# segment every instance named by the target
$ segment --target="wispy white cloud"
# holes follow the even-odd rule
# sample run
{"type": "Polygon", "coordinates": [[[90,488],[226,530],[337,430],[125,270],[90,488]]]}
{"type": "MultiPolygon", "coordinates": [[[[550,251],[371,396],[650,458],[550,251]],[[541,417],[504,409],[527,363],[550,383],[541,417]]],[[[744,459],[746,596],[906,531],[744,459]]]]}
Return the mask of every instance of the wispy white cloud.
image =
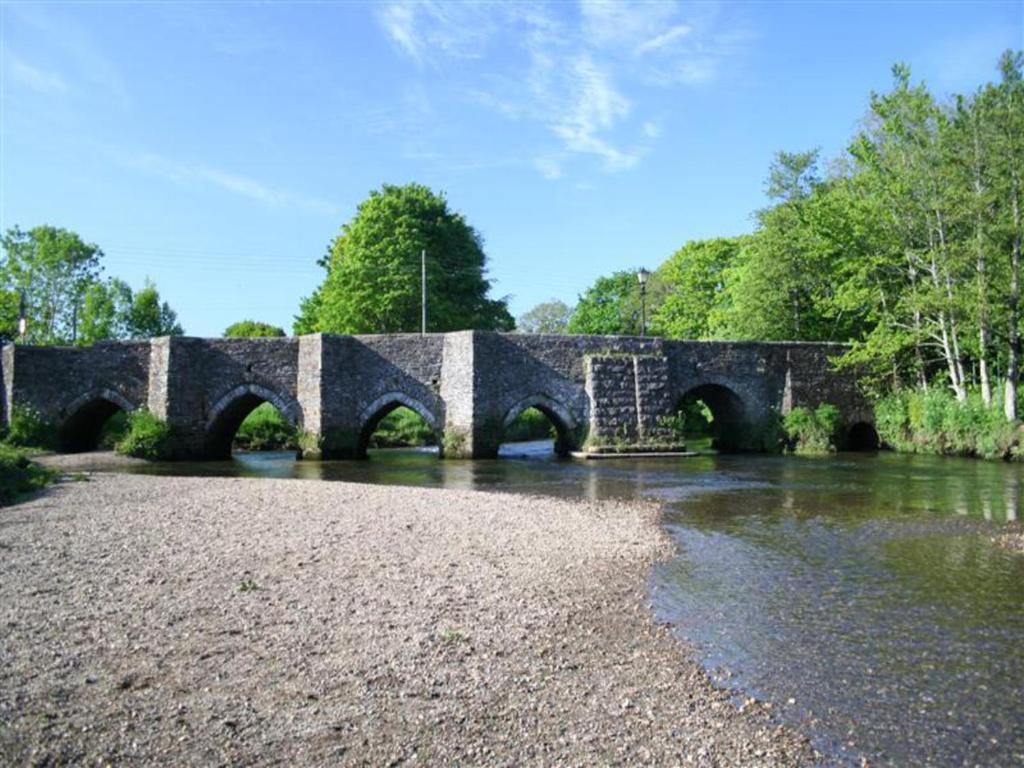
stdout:
{"type": "Polygon", "coordinates": [[[427,0],[423,2],[393,2],[381,7],[378,12],[378,19],[398,48],[421,65],[445,58],[475,59],[482,56],[487,43],[495,30],[492,9],[483,3],[468,2],[458,3],[444,3],[427,0]]]}
{"type": "Polygon", "coordinates": [[[399,51],[420,67],[463,66],[466,59],[473,59],[473,84],[464,89],[466,98],[512,120],[541,124],[558,144],[538,147],[532,164],[545,178],[561,178],[572,155],[595,158],[604,170],[614,172],[633,168],[651,149],[662,133],[662,126],[644,117],[644,100],[653,88],[693,87],[713,82],[726,64],[740,53],[747,38],[742,26],[726,22],[717,4],[685,5],[675,2],[635,3],[618,0],[579,0],[578,13],[565,13],[565,5],[550,3],[481,4],[389,3],[378,12],[380,23],[399,51]]]}
{"type": "Polygon", "coordinates": [[[57,74],[34,66],[11,53],[8,58],[9,71],[12,80],[40,93],[60,93],[68,91],[68,87],[64,80],[57,74]]]}
{"type": "Polygon", "coordinates": [[[551,127],[555,134],[564,140],[566,148],[572,152],[596,155],[604,160],[606,167],[611,170],[622,170],[633,166],[639,158],[639,153],[619,149],[602,136],[630,113],[630,102],[613,87],[607,74],[597,67],[589,55],[584,54],[573,63],[571,95],[574,101],[561,119],[554,121],[551,127]]]}
{"type": "Polygon", "coordinates": [[[270,186],[250,177],[202,164],[182,163],[152,152],[129,152],[115,151],[111,153],[116,161],[123,166],[172,182],[182,184],[198,184],[216,188],[272,207],[292,206],[327,215],[339,215],[340,206],[321,198],[297,194],[291,191],[270,186]]]}
{"type": "Polygon", "coordinates": [[[670,29],[647,40],[637,46],[635,50],[637,54],[643,54],[661,49],[686,36],[692,31],[691,27],[685,24],[680,24],[670,28],[670,29]]]}
{"type": "Polygon", "coordinates": [[[556,180],[562,178],[563,172],[559,161],[551,157],[539,157],[534,159],[533,165],[543,177],[550,180],[556,180]]]}
{"type": "Polygon", "coordinates": [[[74,81],[92,84],[122,103],[130,102],[128,86],[120,70],[91,32],[71,16],[59,10],[59,6],[53,5],[21,3],[7,3],[4,8],[18,21],[43,33],[52,46],[62,51],[74,68],[74,81]]]}

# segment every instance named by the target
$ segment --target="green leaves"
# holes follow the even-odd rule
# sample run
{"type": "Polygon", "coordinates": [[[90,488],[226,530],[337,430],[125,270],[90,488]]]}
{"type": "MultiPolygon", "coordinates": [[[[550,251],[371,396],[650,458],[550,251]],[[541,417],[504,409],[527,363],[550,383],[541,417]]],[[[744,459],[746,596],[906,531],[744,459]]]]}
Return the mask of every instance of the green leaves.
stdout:
{"type": "Polygon", "coordinates": [[[88,286],[98,279],[102,254],[98,245],[85,243],[78,235],[70,231],[43,224],[26,232],[17,227],[8,230],[0,240],[5,256],[0,266],[0,285],[6,292],[25,295],[27,323],[26,341],[35,344],[67,343],[74,335],[75,307],[88,286]]]}
{"type": "Polygon", "coordinates": [[[563,334],[567,332],[569,321],[573,310],[561,301],[554,299],[539,304],[518,318],[516,325],[516,330],[525,333],[550,334],[563,334]]]}
{"type": "Polygon", "coordinates": [[[145,288],[134,294],[125,282],[114,278],[102,283],[99,279],[102,251],[97,245],[84,243],[76,233],[49,226],[39,226],[26,232],[14,227],[1,240],[5,256],[0,266],[0,342],[16,338],[20,295],[25,295],[27,330],[25,342],[40,345],[69,344],[88,344],[105,339],[134,338],[183,334],[174,312],[166,303],[161,303],[156,287],[148,279],[145,288]]]}
{"type": "Polygon", "coordinates": [[[283,329],[266,323],[250,320],[242,320],[227,327],[222,335],[226,338],[280,337],[282,337],[286,335],[283,329]]]}
{"type": "Polygon", "coordinates": [[[400,187],[385,185],[357,207],[357,214],[330,246],[326,280],[312,296],[303,301],[294,332],[365,333],[415,332],[421,328],[421,254],[426,251],[427,329],[435,332],[467,329],[510,330],[514,325],[504,301],[488,299],[491,283],[485,278],[486,260],[480,236],[460,215],[449,210],[445,198],[420,185],[412,184],[400,187]]]}

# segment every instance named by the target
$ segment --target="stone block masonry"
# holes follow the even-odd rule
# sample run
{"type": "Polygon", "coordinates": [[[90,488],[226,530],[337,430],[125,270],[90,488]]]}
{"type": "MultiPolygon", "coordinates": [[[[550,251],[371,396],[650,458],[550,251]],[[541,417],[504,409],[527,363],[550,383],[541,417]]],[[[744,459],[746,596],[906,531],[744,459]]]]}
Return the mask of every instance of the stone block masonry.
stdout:
{"type": "Polygon", "coordinates": [[[182,337],[103,343],[81,348],[5,347],[0,362],[0,417],[6,423],[19,407],[32,408],[55,426],[66,449],[84,450],[93,445],[104,420],[114,411],[146,408],[168,423],[179,436],[185,458],[222,458],[230,453],[231,439],[244,417],[261,402],[270,402],[303,433],[303,449],[308,457],[351,458],[363,456],[374,428],[387,413],[402,405],[419,413],[436,433],[447,457],[496,457],[505,429],[524,409],[537,408],[557,427],[559,451],[670,445],[674,436],[667,425],[687,396],[700,397],[713,411],[724,445],[739,448],[755,447],[748,436],[767,420],[794,407],[831,402],[839,407],[848,427],[874,419],[852,376],[835,372],[830,360],[845,348],[830,344],[672,341],[635,337],[534,335],[465,331],[444,334],[359,336],[313,335],[295,338],[209,339],[182,337]]]}

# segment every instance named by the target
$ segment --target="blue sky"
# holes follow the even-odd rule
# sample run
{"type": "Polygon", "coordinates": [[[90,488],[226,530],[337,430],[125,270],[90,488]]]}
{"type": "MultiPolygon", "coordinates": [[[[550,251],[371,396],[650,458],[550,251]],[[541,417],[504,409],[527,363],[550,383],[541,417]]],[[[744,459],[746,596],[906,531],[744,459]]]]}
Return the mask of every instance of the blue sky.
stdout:
{"type": "Polygon", "coordinates": [[[509,295],[513,315],[553,296],[571,303],[598,275],[641,265],[653,268],[687,240],[751,230],[751,212],[764,204],[763,181],[774,152],[820,147],[826,159],[842,151],[865,112],[870,91],[888,88],[892,63],[903,60],[939,94],[968,91],[995,77],[995,61],[1003,49],[1024,47],[1024,3],[787,3],[278,3],[250,5],[222,3],[10,3],[0,2],[0,228],[48,223],[72,229],[104,248],[106,272],[139,286],[150,276],[192,335],[218,335],[233,321],[249,317],[289,327],[300,301],[323,277],[315,262],[361,200],[383,183],[420,182],[442,192],[484,237],[496,296],[509,295]]]}

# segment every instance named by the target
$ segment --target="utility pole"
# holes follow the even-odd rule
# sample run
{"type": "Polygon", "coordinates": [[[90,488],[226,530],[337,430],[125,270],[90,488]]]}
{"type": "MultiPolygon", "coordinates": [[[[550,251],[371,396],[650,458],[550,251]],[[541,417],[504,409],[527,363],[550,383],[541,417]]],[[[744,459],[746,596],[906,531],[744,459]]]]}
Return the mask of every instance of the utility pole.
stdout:
{"type": "Polygon", "coordinates": [[[426,335],[427,329],[427,294],[426,271],[426,252],[424,248],[421,252],[421,305],[422,309],[421,326],[421,335],[426,335]]]}

